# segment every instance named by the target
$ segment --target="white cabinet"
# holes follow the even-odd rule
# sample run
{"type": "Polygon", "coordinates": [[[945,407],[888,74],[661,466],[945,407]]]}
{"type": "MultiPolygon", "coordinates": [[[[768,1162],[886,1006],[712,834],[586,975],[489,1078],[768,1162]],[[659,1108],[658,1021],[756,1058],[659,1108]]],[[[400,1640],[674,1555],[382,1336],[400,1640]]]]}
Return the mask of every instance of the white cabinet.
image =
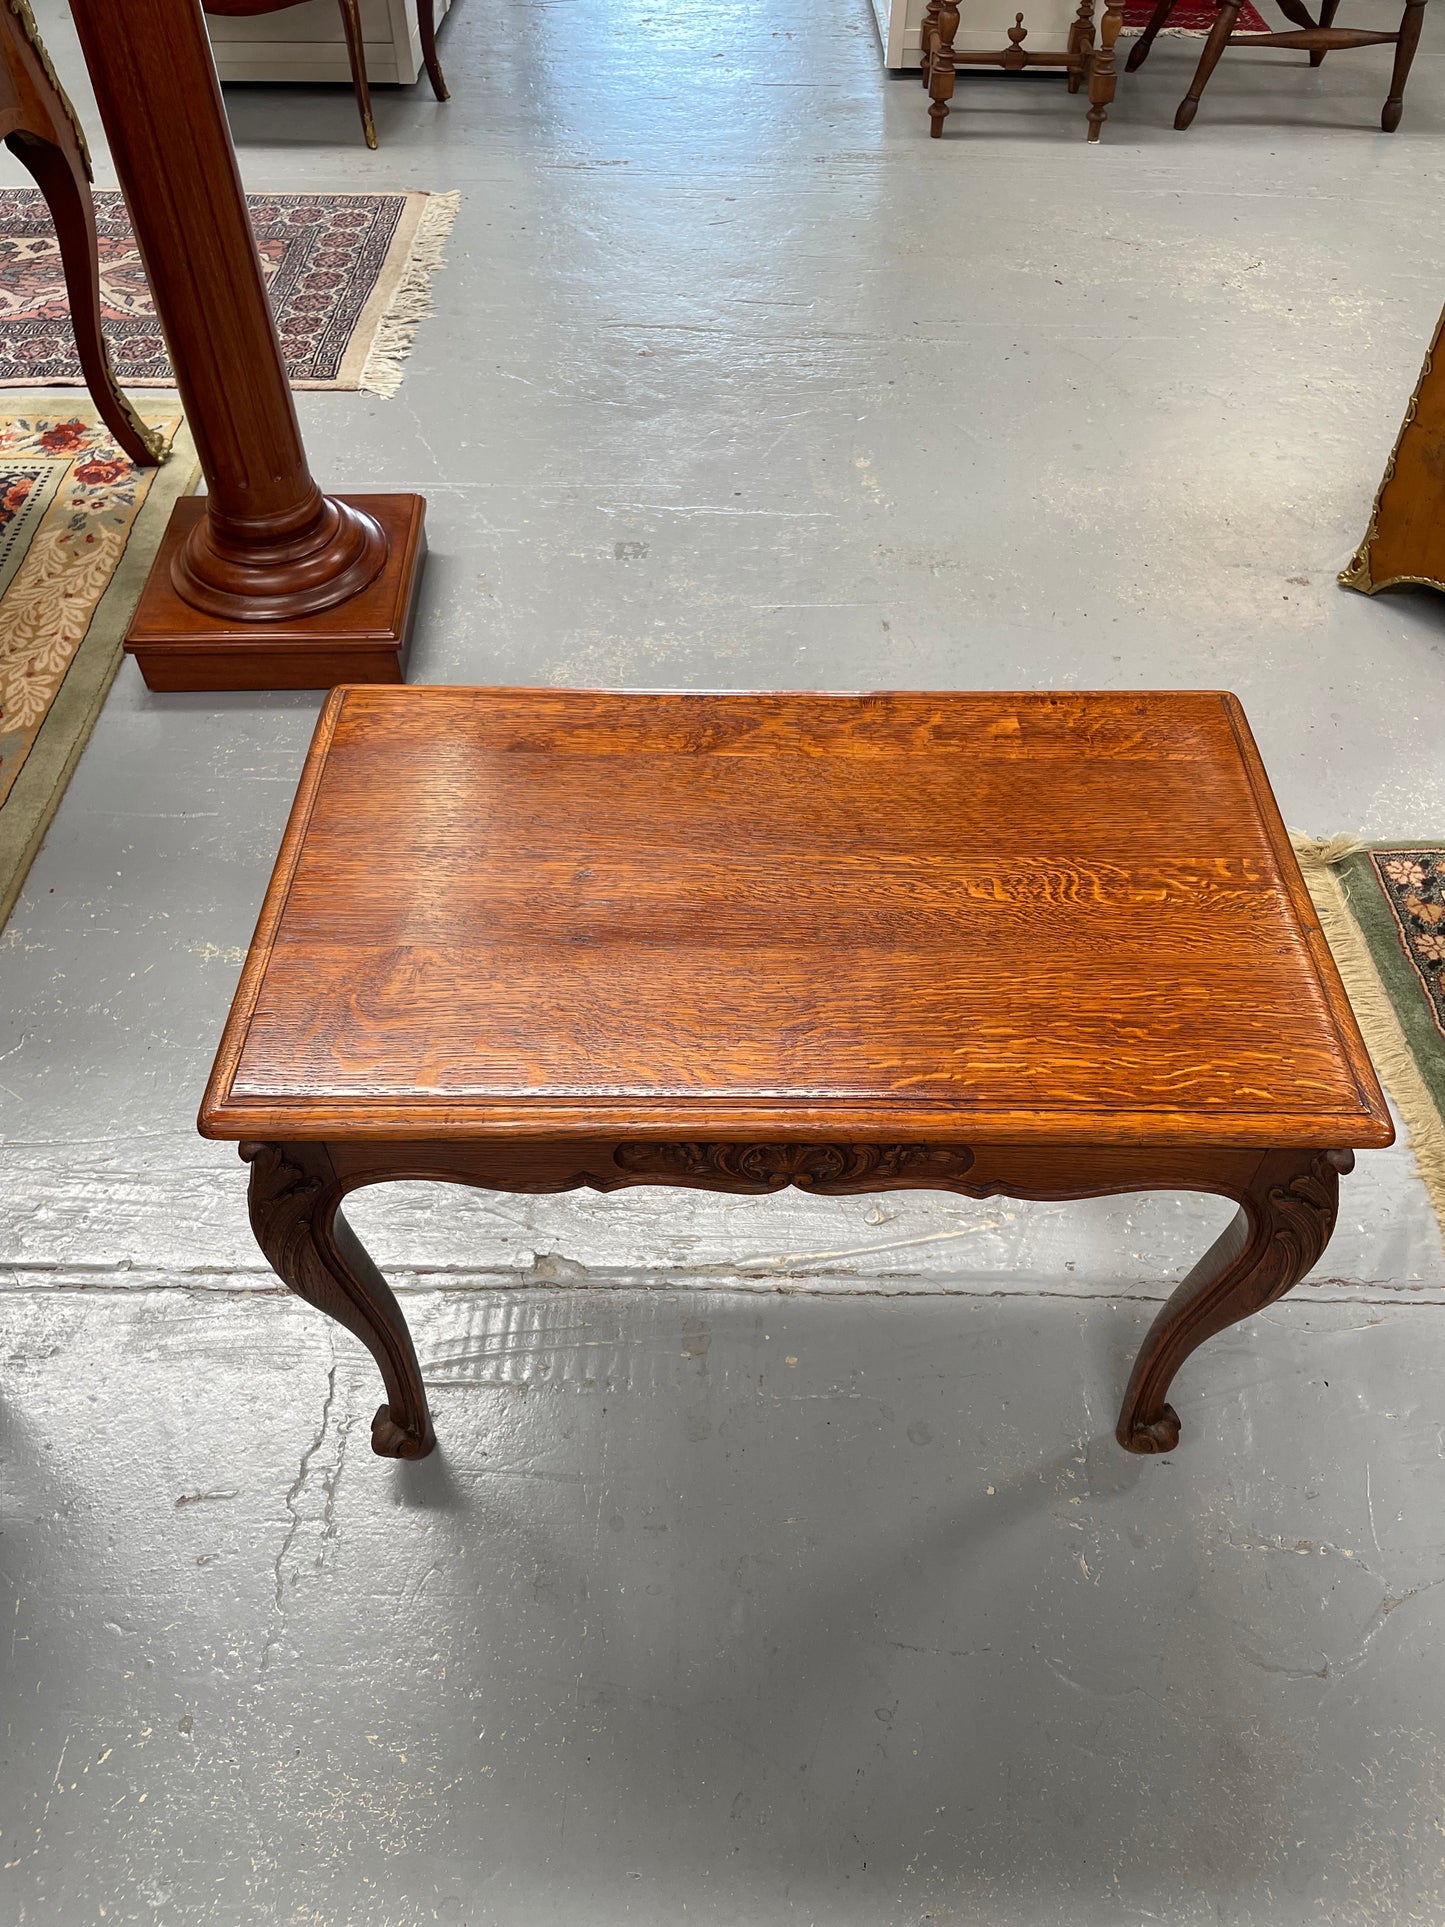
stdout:
{"type": "MultiPolygon", "coordinates": [[[[221,80],[351,82],[340,10],[335,0],[306,0],[306,4],[271,13],[251,16],[208,16],[207,23],[221,80]]],[[[373,83],[414,83],[423,69],[415,0],[360,0],[368,78],[373,83]]],[[[435,0],[438,24],[449,10],[450,0],[435,0]]]]}
{"type": "MultiPolygon", "coordinates": [[[[1027,37],[1023,44],[1027,51],[1059,53],[1067,49],[1069,29],[1078,11],[1077,0],[960,0],[961,21],[955,44],[958,49],[1001,51],[1009,46],[1008,29],[1014,26],[1017,13],[1023,13],[1027,37]]],[[[872,0],[883,49],[884,63],[887,68],[918,68],[920,60],[919,31],[928,0],[872,0]]],[[[1100,0],[1095,19],[1103,8],[1100,0]]]]}

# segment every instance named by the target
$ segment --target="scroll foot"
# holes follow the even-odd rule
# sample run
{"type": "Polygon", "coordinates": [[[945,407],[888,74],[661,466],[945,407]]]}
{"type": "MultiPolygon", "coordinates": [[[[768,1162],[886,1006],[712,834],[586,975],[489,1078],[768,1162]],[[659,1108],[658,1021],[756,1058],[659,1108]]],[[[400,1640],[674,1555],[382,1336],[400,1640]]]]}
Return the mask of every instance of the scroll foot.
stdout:
{"type": "Polygon", "coordinates": [[[1239,1215],[1161,1309],[1144,1340],[1123,1401],[1115,1436],[1126,1450],[1147,1455],[1170,1451],[1178,1444],[1181,1422],[1166,1397],[1179,1366],[1208,1338],[1280,1299],[1316,1265],[1330,1238],[1338,1209],[1338,1177],[1353,1167],[1353,1153],[1336,1151],[1272,1151],[1264,1154],[1248,1188],[1241,1194],[1239,1215]]]}
{"type": "Polygon", "coordinates": [[[252,1228],[269,1262],[291,1290],[348,1329],[367,1346],[380,1369],[388,1396],[373,1420],[372,1447],[381,1457],[422,1458],[434,1449],[435,1436],[413,1343],[396,1298],[338,1210],[342,1188],[324,1145],[244,1143],[240,1153],[252,1166],[249,1201],[252,1228]]]}

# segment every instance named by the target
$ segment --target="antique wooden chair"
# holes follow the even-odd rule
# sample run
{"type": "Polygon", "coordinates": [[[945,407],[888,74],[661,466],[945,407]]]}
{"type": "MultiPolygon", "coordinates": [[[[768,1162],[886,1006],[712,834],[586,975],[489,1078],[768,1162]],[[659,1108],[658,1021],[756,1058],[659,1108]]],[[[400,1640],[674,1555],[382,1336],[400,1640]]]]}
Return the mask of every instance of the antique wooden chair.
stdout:
{"type": "MultiPolygon", "coordinates": [[[[1394,132],[1402,117],[1404,89],[1420,36],[1426,0],[1406,0],[1400,24],[1396,32],[1376,32],[1332,26],[1340,0],[1322,0],[1319,21],[1314,20],[1301,0],[1278,0],[1281,12],[1295,25],[1288,31],[1242,34],[1235,32],[1242,0],[1223,0],[1202,52],[1194,78],[1175,115],[1174,127],[1183,131],[1193,122],[1203,91],[1227,45],[1307,49],[1312,67],[1319,66],[1328,51],[1393,43],[1396,49],[1389,94],[1380,116],[1383,131],[1394,132]]],[[[1165,24],[1177,0],[1159,0],[1150,21],[1127,58],[1126,71],[1134,71],[1144,63],[1154,40],[1165,24]]]]}
{"type": "MultiPolygon", "coordinates": [[[[366,143],[373,150],[378,145],[372,113],[361,20],[359,0],[338,0],[354,87],[366,143]]],[[[417,11],[424,64],[435,96],[439,101],[448,99],[449,94],[437,57],[435,35],[435,0],[418,0],[417,11]]],[[[202,0],[203,11],[216,16],[254,16],[279,11],[301,4],[303,0],[202,0]]]]}

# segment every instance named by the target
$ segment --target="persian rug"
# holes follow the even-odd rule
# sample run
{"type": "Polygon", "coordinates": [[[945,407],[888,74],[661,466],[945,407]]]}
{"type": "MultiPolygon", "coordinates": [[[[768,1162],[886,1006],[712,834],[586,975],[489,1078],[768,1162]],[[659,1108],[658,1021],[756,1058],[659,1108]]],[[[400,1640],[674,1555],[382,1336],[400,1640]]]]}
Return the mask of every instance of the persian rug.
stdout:
{"type": "Polygon", "coordinates": [[[136,469],[115,445],[93,407],[42,395],[10,398],[0,410],[0,925],[8,914],[110,686],[121,658],[123,636],[176,498],[192,490],[199,474],[195,453],[174,398],[147,410],[150,425],[163,432],[172,452],[161,468],[136,469]]]}
{"type": "MultiPolygon", "coordinates": [[[[249,211],[293,388],[396,393],[417,326],[430,311],[430,285],[459,205],[460,195],[415,192],[346,194],[292,193],[248,196],[249,211]]],[[[0,387],[82,386],[54,225],[38,188],[0,188],[0,387]]],[[[124,201],[115,189],[94,193],[99,242],[103,329],[118,379],[128,389],[172,386],[173,376],[124,201]]]]}
{"type": "Polygon", "coordinates": [[[1293,845],[1376,1068],[1406,1126],[1410,1144],[1439,1219],[1445,1230],[1445,842],[1365,844],[1346,836],[1319,842],[1296,834],[1293,845]]]}
{"type": "MultiPolygon", "coordinates": [[[[1219,9],[1205,0],[1182,0],[1174,9],[1163,33],[1178,37],[1205,37],[1213,23],[1219,9]]],[[[1120,37],[1134,36],[1142,33],[1154,11],[1151,0],[1130,0],[1123,8],[1124,22],[1120,37]]],[[[1262,33],[1272,30],[1249,0],[1243,1],[1236,29],[1239,33],[1262,33]]],[[[1096,5],[1096,20],[1101,9],[1096,5]]]]}

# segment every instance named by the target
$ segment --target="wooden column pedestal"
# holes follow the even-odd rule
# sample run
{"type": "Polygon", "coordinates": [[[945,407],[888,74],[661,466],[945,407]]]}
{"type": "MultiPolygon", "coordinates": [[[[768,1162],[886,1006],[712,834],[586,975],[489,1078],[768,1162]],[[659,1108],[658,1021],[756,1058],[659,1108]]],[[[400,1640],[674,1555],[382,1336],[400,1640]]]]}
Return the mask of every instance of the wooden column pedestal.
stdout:
{"type": "Polygon", "coordinates": [[[124,644],[153,690],[202,690],[328,687],[337,682],[401,682],[424,549],[424,499],[414,494],[324,496],[310,473],[246,207],[199,0],[71,0],[71,8],[209,492],[178,503],[124,644]]]}

